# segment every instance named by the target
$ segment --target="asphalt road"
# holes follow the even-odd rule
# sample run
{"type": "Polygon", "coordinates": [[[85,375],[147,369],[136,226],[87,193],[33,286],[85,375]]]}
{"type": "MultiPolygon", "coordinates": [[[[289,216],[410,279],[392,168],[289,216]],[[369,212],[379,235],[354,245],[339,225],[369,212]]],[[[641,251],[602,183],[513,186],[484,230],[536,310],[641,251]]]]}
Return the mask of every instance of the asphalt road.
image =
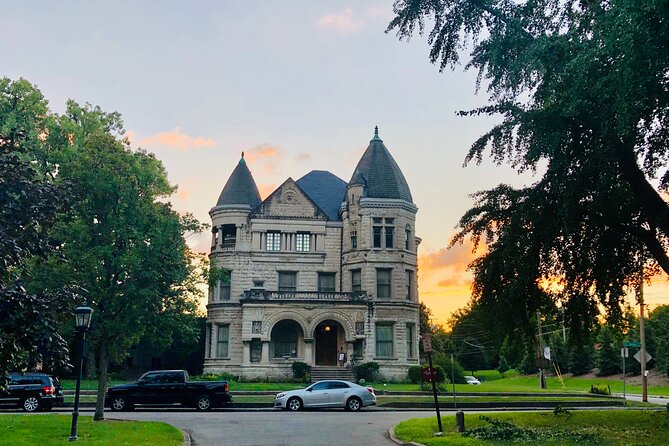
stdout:
{"type": "Polygon", "coordinates": [[[388,437],[389,428],[406,419],[428,417],[434,416],[434,412],[416,411],[364,411],[353,413],[338,410],[326,411],[303,411],[295,413],[282,411],[265,411],[249,412],[215,411],[204,413],[189,411],[139,411],[119,413],[105,413],[107,419],[116,419],[162,421],[184,430],[190,434],[195,446],[300,445],[312,445],[343,446],[360,445],[371,446],[380,445],[389,446],[395,444],[388,437]]]}

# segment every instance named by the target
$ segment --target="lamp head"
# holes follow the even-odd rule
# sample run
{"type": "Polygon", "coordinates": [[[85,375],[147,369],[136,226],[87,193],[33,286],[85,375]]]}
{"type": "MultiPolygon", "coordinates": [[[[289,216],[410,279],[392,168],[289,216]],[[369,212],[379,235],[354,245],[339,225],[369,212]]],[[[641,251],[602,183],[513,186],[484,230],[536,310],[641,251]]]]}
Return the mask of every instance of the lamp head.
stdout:
{"type": "Polygon", "coordinates": [[[86,331],[90,326],[91,319],[93,311],[92,307],[84,306],[80,306],[75,309],[75,325],[78,330],[86,331]]]}

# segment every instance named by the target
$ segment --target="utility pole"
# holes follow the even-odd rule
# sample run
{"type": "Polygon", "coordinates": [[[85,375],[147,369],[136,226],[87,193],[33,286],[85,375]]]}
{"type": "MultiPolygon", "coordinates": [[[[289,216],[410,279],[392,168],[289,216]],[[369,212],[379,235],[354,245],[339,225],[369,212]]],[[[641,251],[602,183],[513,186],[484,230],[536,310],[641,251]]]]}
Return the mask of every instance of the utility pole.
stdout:
{"type": "MultiPolygon", "coordinates": [[[[542,335],[542,331],[540,313],[538,310],[537,313],[538,337],[539,339],[539,353],[538,357],[540,361],[543,361],[544,355],[544,347],[542,335]]],[[[546,389],[546,383],[544,374],[544,370],[541,366],[539,369],[540,389],[546,389]]]]}
{"type": "Polygon", "coordinates": [[[639,316],[640,339],[641,349],[641,359],[642,391],[642,402],[648,402],[647,388],[646,354],[645,330],[644,309],[643,283],[644,279],[643,268],[643,262],[640,271],[640,279],[638,291],[638,299],[640,307],[639,316]]]}

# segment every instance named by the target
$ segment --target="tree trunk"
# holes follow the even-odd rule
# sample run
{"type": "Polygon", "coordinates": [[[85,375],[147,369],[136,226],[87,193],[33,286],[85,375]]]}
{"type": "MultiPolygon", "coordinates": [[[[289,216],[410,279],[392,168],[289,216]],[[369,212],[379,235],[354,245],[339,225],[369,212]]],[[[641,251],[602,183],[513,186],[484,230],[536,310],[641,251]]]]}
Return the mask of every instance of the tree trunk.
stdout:
{"type": "Polygon", "coordinates": [[[94,343],[89,342],[85,358],[86,365],[85,370],[85,379],[91,380],[95,378],[96,360],[95,353],[95,349],[92,344],[94,343]]]}
{"type": "Polygon", "coordinates": [[[104,404],[108,375],[107,377],[108,361],[108,353],[106,345],[103,340],[100,344],[99,355],[98,378],[98,384],[96,404],[94,419],[96,421],[100,421],[104,420],[104,404]]]}

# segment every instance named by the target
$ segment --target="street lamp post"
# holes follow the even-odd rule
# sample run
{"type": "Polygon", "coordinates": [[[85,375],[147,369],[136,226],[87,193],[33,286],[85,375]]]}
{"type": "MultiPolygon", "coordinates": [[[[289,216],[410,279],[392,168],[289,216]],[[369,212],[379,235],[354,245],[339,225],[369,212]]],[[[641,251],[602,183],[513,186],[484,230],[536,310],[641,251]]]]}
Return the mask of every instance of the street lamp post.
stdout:
{"type": "Polygon", "coordinates": [[[78,414],[81,378],[83,365],[83,352],[85,344],[85,334],[89,328],[93,309],[87,306],[82,306],[75,309],[75,315],[76,329],[79,334],[80,343],[79,344],[79,356],[77,366],[77,375],[74,408],[72,415],[71,433],[68,441],[74,441],[78,439],[77,432],[78,414]]]}

